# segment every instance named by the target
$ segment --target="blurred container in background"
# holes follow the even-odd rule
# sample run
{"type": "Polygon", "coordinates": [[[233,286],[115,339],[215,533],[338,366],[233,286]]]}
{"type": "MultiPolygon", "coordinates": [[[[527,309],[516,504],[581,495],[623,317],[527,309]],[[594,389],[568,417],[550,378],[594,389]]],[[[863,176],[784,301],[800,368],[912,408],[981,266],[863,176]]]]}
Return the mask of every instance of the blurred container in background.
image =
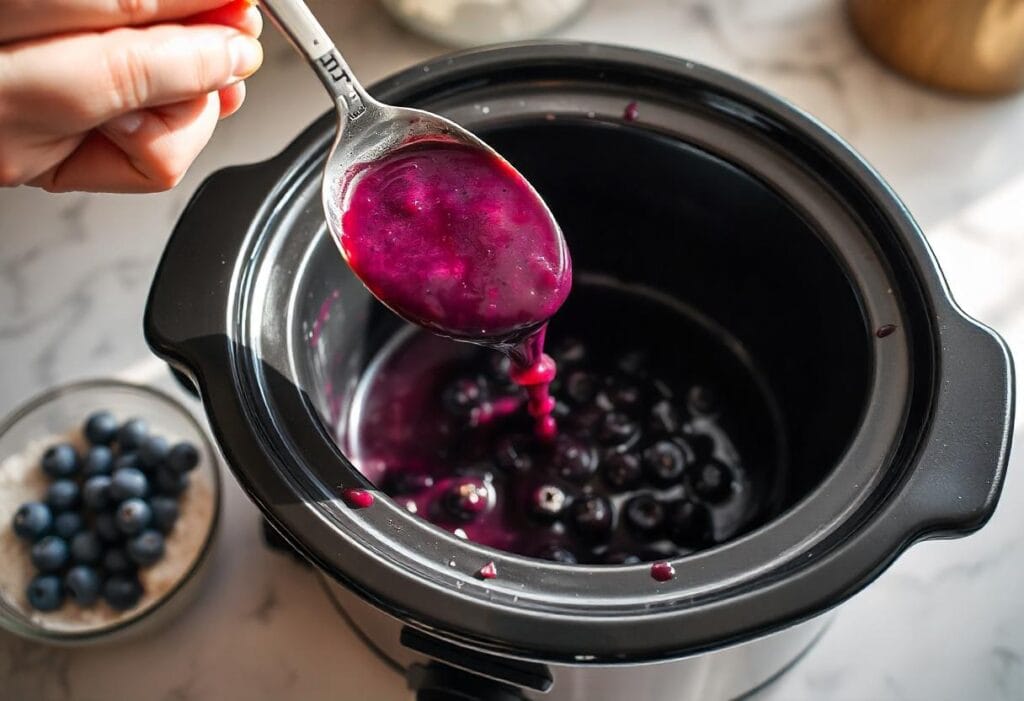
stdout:
{"type": "Polygon", "coordinates": [[[522,40],[539,37],[559,27],[577,15],[586,5],[588,0],[381,0],[382,4],[403,24],[412,30],[436,41],[456,47],[467,47],[498,42],[522,40]]]}
{"type": "Polygon", "coordinates": [[[1024,88],[1024,0],[848,0],[849,14],[856,32],[871,51],[896,70],[915,80],[944,89],[979,94],[1003,94],[1024,88]]]}

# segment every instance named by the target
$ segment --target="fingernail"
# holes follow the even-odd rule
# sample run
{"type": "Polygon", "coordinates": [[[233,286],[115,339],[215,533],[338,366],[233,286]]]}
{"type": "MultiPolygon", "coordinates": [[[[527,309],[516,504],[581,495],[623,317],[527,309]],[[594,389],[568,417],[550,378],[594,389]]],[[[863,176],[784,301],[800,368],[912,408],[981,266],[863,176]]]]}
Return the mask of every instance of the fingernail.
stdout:
{"type": "Polygon", "coordinates": [[[262,48],[256,40],[248,36],[240,35],[232,38],[229,42],[229,49],[232,59],[233,75],[238,78],[245,78],[252,74],[259,67],[262,60],[262,48]]]}
{"type": "Polygon", "coordinates": [[[136,111],[123,114],[113,118],[107,122],[105,126],[114,131],[124,135],[131,135],[137,132],[140,128],[143,122],[144,118],[140,111],[136,111]]]}

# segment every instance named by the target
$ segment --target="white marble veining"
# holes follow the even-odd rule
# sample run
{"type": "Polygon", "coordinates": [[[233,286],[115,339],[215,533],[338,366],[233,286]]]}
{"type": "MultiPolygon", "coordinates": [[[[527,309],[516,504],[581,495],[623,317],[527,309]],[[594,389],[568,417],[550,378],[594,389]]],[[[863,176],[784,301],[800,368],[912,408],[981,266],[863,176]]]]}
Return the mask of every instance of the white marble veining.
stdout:
{"type": "MultiPolygon", "coordinates": [[[[589,10],[558,36],[631,45],[691,58],[738,74],[769,88],[819,118],[866,156],[904,199],[930,238],[959,302],[973,315],[997,328],[1016,350],[1024,348],[1024,99],[968,100],[926,91],[889,73],[863,52],[849,33],[837,0],[594,0],[589,10]]],[[[164,242],[191,192],[212,170],[271,156],[326,107],[320,87],[281,39],[268,29],[266,66],[250,83],[243,111],[223,124],[182,185],[173,192],[149,196],[50,195],[26,189],[0,192],[0,413],[47,386],[78,377],[115,374],[135,365],[144,380],[166,382],[161,369],[150,363],[139,325],[146,291],[164,242]]],[[[261,546],[257,512],[229,477],[214,569],[199,600],[173,625],[132,644],[71,650],[48,649],[0,634],[0,699],[164,699],[171,701],[214,698],[408,701],[403,681],[368,650],[336,616],[312,573],[261,546]]],[[[767,701],[798,699],[1018,699],[1024,697],[1024,518],[1024,483],[1014,456],[999,509],[984,530],[964,540],[917,545],[873,584],[846,604],[825,637],[787,676],[758,696],[767,701]]],[[[370,0],[312,2],[357,72],[369,81],[445,50],[398,27],[370,0]]]]}

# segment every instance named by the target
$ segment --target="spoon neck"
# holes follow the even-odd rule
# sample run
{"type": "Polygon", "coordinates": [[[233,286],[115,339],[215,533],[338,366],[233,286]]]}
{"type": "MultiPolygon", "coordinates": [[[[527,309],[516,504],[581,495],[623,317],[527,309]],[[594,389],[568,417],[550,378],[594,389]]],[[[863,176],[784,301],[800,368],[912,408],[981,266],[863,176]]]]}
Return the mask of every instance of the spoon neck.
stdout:
{"type": "Polygon", "coordinates": [[[328,50],[318,57],[310,57],[310,62],[321,82],[340,108],[343,108],[348,121],[355,119],[362,115],[371,99],[362,86],[354,77],[350,69],[337,49],[331,44],[328,50]]]}

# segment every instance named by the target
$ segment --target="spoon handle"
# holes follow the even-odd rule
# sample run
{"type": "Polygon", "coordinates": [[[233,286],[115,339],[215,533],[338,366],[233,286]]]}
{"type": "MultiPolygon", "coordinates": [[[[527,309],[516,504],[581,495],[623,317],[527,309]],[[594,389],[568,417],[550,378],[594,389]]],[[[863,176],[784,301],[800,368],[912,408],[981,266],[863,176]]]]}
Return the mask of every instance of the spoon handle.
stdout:
{"type": "Polygon", "coordinates": [[[303,0],[260,0],[260,4],[266,9],[274,22],[299,52],[305,56],[323,84],[337,104],[342,105],[349,121],[356,119],[365,112],[366,104],[372,100],[354,75],[328,35],[303,0]]]}

